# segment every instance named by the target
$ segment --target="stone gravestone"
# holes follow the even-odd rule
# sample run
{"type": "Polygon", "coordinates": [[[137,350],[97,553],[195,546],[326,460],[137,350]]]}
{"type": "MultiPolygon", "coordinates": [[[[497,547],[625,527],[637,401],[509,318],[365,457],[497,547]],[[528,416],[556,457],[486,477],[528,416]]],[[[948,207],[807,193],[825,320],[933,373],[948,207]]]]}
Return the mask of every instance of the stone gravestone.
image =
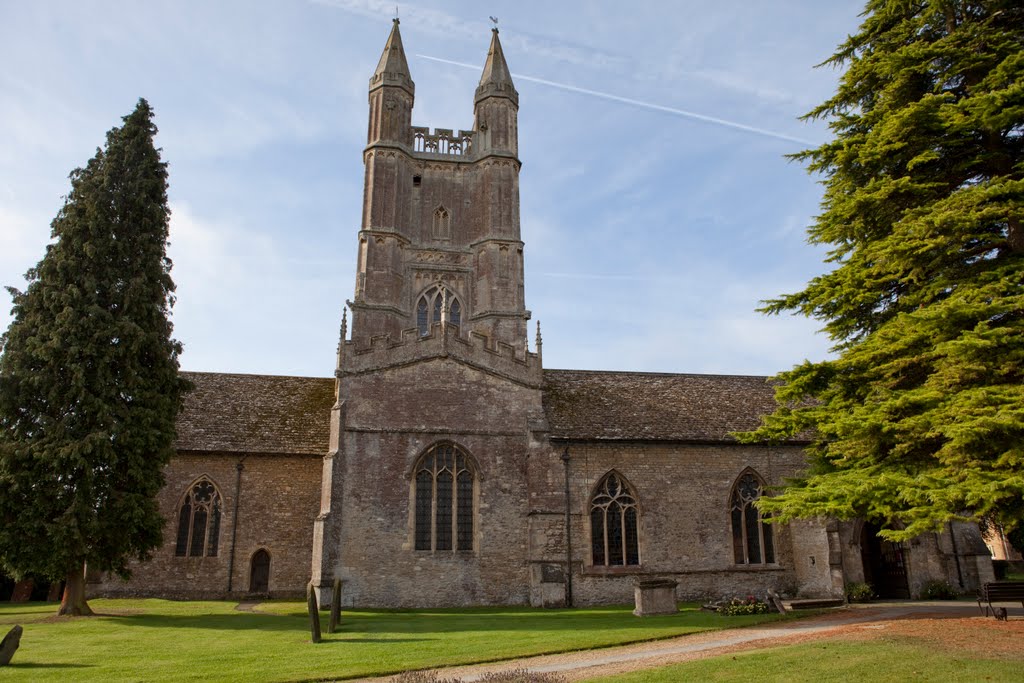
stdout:
{"type": "Polygon", "coordinates": [[[311,632],[311,639],[313,643],[317,643],[321,642],[321,627],[319,611],[316,594],[311,581],[307,589],[307,606],[309,615],[311,632]]]}
{"type": "Polygon", "coordinates": [[[4,666],[8,665],[15,652],[19,647],[23,630],[20,625],[15,625],[0,642],[0,666],[4,666]]]}
{"type": "Polygon", "coordinates": [[[675,592],[678,582],[672,579],[649,579],[638,581],[635,585],[635,606],[634,615],[641,616],[661,615],[674,614],[678,612],[675,592]]]}
{"type": "Polygon", "coordinates": [[[341,587],[342,583],[341,579],[335,578],[333,582],[333,586],[329,622],[328,629],[328,633],[335,633],[340,620],[340,609],[341,587]]]}
{"type": "Polygon", "coordinates": [[[774,607],[780,614],[786,614],[786,609],[779,595],[773,590],[769,589],[767,592],[770,602],[774,607]]]}

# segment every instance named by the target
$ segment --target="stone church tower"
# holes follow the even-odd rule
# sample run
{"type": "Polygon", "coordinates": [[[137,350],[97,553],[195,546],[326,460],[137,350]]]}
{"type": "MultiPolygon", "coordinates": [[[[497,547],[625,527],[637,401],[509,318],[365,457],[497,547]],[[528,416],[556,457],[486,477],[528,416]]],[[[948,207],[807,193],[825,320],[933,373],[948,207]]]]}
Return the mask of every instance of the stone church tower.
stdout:
{"type": "Polygon", "coordinates": [[[539,331],[533,353],[528,348],[518,184],[517,95],[495,30],[475,98],[472,130],[429,129],[411,125],[415,91],[396,20],[370,84],[365,186],[351,324],[343,317],[334,378],[187,373],[194,386],[178,419],[177,455],[167,467],[159,502],[168,526],[164,544],[149,562],[134,566],[132,580],[93,576],[91,594],[205,598],[302,595],[311,575],[322,605],[330,601],[335,579],[343,580],[343,605],[401,607],[519,604],[543,606],[618,604],[632,601],[637,581],[675,582],[677,598],[694,600],[780,592],[786,597],[841,598],[848,581],[871,581],[880,597],[908,597],[936,579],[969,591],[992,579],[992,563],[975,525],[960,523],[902,544],[887,542],[869,520],[814,520],[768,525],[756,506],[756,499],[806,468],[806,434],[778,444],[739,444],[733,433],[752,429],[777,405],[767,377],[542,369],[539,331]]]}
{"type": "Polygon", "coordinates": [[[343,322],[336,373],[336,403],[332,410],[330,450],[323,463],[321,509],[314,526],[312,571],[322,602],[327,602],[334,577],[343,579],[345,604],[436,605],[527,602],[526,465],[530,453],[547,446],[533,436],[544,431],[540,350],[529,352],[523,278],[523,244],[520,238],[517,125],[518,99],[495,28],[475,98],[473,130],[430,129],[411,125],[415,91],[396,19],[369,87],[369,117],[363,206],[350,337],[343,322]]]}

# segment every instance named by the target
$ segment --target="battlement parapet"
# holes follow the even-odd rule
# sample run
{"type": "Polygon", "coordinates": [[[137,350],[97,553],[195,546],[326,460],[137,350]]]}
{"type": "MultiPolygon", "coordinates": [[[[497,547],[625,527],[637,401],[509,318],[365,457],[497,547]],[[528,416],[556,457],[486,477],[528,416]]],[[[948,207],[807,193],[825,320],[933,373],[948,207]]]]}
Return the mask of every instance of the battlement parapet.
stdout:
{"type": "Polygon", "coordinates": [[[443,157],[460,157],[467,158],[471,156],[473,149],[473,141],[474,131],[459,130],[458,135],[454,134],[453,130],[437,128],[433,132],[427,127],[412,126],[414,153],[443,157]]]}
{"type": "Polygon", "coordinates": [[[463,336],[458,325],[433,323],[429,334],[420,336],[418,328],[403,329],[397,339],[385,334],[359,340],[346,340],[341,354],[339,374],[359,374],[408,364],[426,359],[449,357],[531,386],[539,387],[542,382],[542,370],[539,356],[522,347],[491,339],[488,335],[473,331],[463,336]]]}

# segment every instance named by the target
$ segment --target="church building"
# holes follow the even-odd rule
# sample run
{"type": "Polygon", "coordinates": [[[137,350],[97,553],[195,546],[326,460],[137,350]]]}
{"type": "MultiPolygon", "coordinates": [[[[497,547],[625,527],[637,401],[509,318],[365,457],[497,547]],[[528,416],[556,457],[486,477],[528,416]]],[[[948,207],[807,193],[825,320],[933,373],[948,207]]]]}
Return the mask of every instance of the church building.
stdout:
{"type": "Polygon", "coordinates": [[[315,378],[186,372],[194,386],[178,422],[177,455],[168,466],[160,503],[167,521],[164,544],[149,562],[134,565],[132,580],[90,575],[90,594],[204,598],[301,595],[311,580],[325,605],[338,578],[344,606],[585,605],[630,602],[639,579],[675,579],[679,599],[759,594],[771,589],[791,597],[842,597],[847,582],[870,581],[883,596],[911,596],[931,579],[968,589],[992,578],[991,561],[975,527],[964,524],[902,544],[880,540],[870,523],[822,520],[767,525],[753,503],[805,467],[804,441],[772,445],[739,444],[730,434],[755,428],[774,407],[773,389],[765,377],[545,369],[539,327],[532,329],[524,294],[524,247],[520,227],[518,128],[519,99],[495,28],[473,104],[471,130],[413,126],[414,88],[396,18],[370,85],[362,222],[354,241],[358,256],[354,293],[342,323],[334,377],[315,378]]]}

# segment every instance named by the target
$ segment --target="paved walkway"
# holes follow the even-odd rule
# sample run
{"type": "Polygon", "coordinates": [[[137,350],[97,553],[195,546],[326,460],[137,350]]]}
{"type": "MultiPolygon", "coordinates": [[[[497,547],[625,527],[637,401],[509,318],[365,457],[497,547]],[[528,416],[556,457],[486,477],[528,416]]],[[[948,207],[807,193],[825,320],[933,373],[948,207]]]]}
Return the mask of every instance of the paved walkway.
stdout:
{"type": "MultiPolygon", "coordinates": [[[[440,678],[456,677],[466,682],[477,681],[486,673],[514,669],[526,669],[537,672],[554,673],[573,679],[609,674],[625,669],[644,668],[711,655],[727,649],[750,649],[770,641],[775,644],[805,636],[823,634],[849,625],[919,616],[934,618],[959,618],[980,615],[975,602],[915,602],[872,603],[868,605],[857,605],[801,620],[751,627],[686,635],[664,640],[592,650],[510,660],[490,664],[455,667],[436,670],[440,678]]],[[[359,679],[366,682],[390,680],[386,678],[359,679]]]]}

